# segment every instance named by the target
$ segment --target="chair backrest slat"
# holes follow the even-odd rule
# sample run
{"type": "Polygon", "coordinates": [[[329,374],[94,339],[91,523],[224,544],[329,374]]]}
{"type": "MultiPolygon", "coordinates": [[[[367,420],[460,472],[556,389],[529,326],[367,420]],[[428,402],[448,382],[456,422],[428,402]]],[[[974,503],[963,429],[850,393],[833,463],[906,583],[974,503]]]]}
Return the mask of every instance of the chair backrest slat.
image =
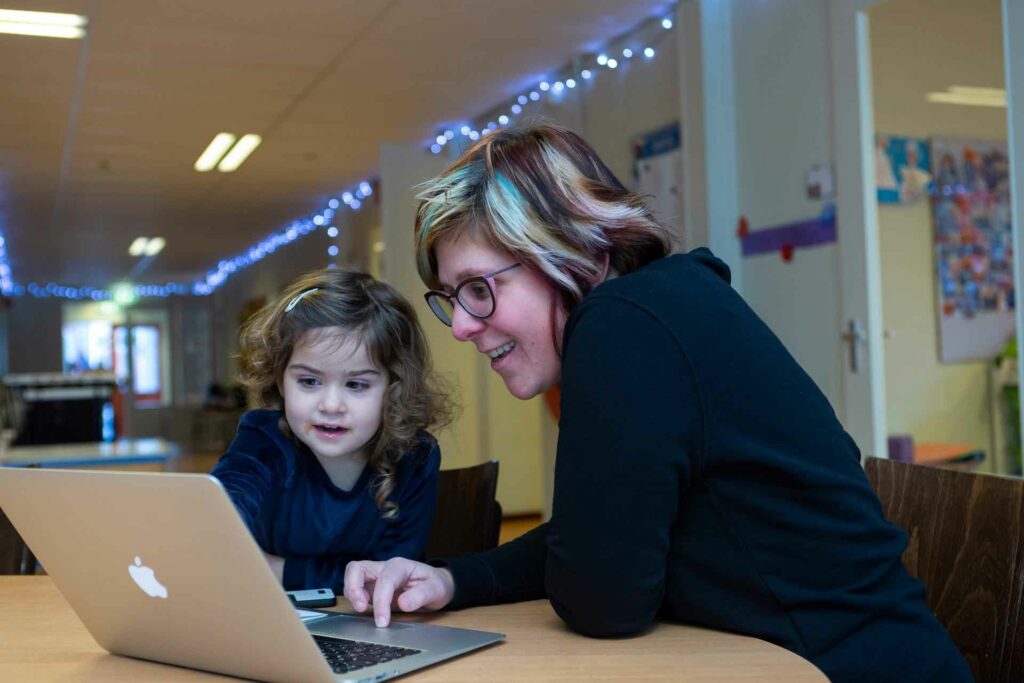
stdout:
{"type": "Polygon", "coordinates": [[[497,546],[502,515],[500,506],[495,498],[499,465],[497,461],[489,461],[476,466],[441,471],[439,479],[437,505],[426,552],[427,557],[444,557],[487,550],[497,546]]]}
{"type": "Polygon", "coordinates": [[[865,468],[869,479],[880,499],[885,517],[908,533],[909,543],[903,557],[907,570],[925,584],[929,605],[967,661],[979,683],[1024,681],[1024,480],[891,461],[867,457],[865,468]]]}

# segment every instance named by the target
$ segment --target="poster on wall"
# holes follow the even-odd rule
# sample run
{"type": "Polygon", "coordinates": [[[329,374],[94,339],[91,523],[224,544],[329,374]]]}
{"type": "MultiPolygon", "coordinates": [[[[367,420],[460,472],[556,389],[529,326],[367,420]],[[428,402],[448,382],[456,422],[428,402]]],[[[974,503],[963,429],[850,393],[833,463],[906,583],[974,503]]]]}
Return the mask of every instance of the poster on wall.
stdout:
{"type": "Polygon", "coordinates": [[[648,204],[657,220],[674,232],[678,246],[683,235],[682,216],[682,157],[680,127],[677,122],[636,139],[634,146],[634,171],[637,193],[647,196],[648,204]]]}
{"type": "Polygon", "coordinates": [[[875,159],[877,192],[878,202],[885,204],[908,203],[924,200],[930,194],[932,187],[931,160],[927,140],[905,137],[878,135],[876,139],[875,159]]]}
{"type": "Polygon", "coordinates": [[[932,196],[934,226],[940,347],[942,361],[949,362],[990,359],[1002,351],[1007,341],[1014,333],[1014,313],[1015,301],[1008,155],[1006,142],[953,140],[937,138],[932,141],[934,188],[932,196]]]}

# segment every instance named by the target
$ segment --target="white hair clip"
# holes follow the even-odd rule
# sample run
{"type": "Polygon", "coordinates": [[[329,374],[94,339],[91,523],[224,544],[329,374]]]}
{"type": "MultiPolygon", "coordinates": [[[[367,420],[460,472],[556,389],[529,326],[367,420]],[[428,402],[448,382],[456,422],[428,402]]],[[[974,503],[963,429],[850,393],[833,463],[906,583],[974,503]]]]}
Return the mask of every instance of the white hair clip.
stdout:
{"type": "Polygon", "coordinates": [[[319,288],[314,288],[303,291],[292,299],[287,305],[285,309],[285,313],[289,312],[298,305],[299,302],[306,296],[319,290],[319,288]]]}

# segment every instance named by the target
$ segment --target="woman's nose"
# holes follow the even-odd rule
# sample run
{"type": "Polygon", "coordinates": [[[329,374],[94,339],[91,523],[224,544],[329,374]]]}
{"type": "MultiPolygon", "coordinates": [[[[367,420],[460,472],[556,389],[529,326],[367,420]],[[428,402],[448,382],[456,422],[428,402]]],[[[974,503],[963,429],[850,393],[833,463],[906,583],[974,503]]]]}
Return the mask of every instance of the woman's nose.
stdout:
{"type": "Polygon", "coordinates": [[[451,327],[453,336],[460,341],[469,341],[482,329],[486,326],[486,321],[471,315],[464,310],[461,305],[456,305],[453,312],[452,323],[451,327]]]}

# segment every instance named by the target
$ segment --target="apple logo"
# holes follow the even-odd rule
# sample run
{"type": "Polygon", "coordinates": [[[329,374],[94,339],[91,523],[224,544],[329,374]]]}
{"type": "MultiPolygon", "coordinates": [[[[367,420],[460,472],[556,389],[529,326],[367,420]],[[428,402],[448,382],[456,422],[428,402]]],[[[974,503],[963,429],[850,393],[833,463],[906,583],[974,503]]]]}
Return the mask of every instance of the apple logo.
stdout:
{"type": "Polygon", "coordinates": [[[136,556],[134,560],[134,565],[129,565],[128,570],[134,582],[150,597],[159,597],[165,600],[168,596],[167,589],[156,578],[153,570],[146,566],[142,565],[140,557],[136,556]]]}

